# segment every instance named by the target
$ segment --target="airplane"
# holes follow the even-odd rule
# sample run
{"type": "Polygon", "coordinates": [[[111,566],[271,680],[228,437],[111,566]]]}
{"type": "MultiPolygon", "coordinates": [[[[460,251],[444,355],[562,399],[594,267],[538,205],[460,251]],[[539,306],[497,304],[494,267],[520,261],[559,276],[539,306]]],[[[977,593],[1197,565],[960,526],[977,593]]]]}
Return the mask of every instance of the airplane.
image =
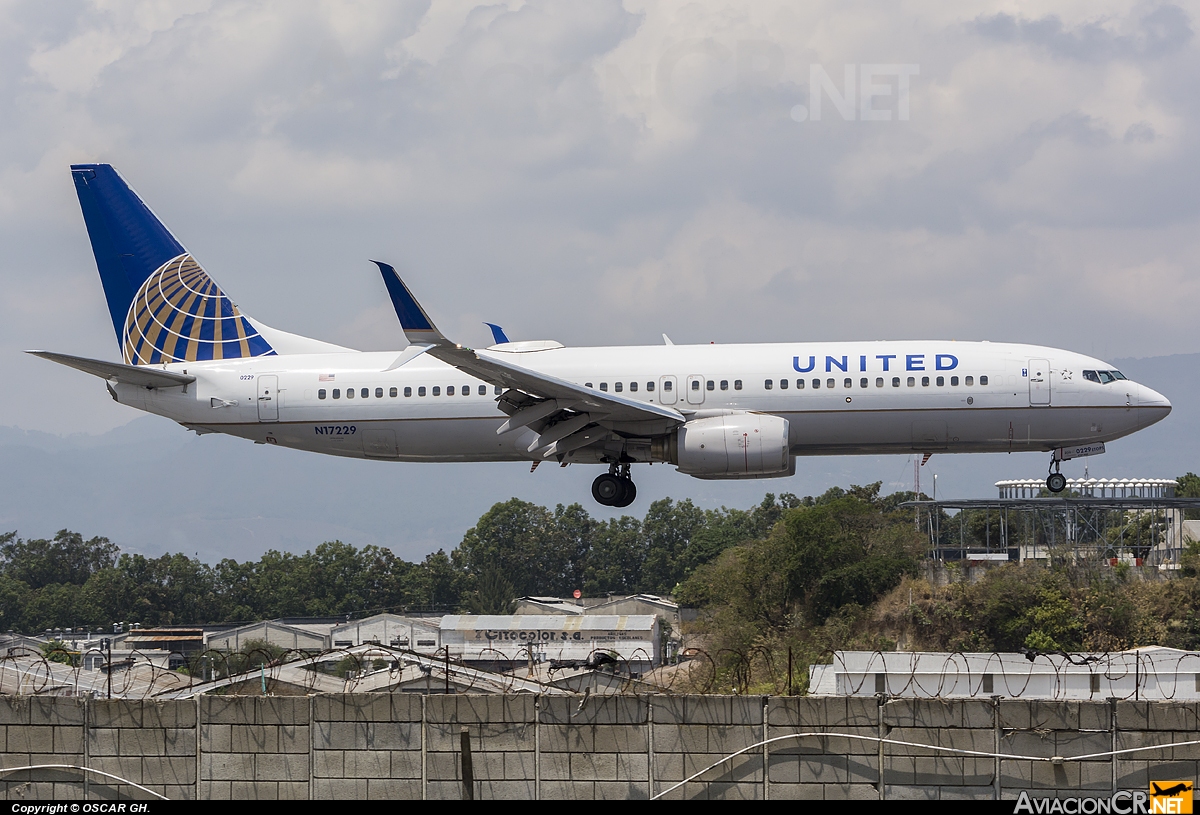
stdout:
{"type": "Polygon", "coordinates": [[[1168,399],[1096,358],[1051,347],[996,342],[898,341],[675,345],[665,336],[662,346],[569,347],[551,340],[512,341],[495,325],[492,346],[477,350],[453,341],[440,331],[391,265],[375,260],[409,345],[392,352],[363,352],[271,328],[242,312],[109,164],[78,164],[71,171],[122,355],[121,363],[46,351],[28,353],[101,377],[115,401],[171,419],[200,434],[223,433],[262,443],[355,458],[416,462],[549,461],[605,467],[592,483],[593,498],[603,506],[626,507],[636,498],[632,464],[668,464],[697,479],[790,477],[802,456],[856,454],[924,454],[1038,451],[1051,454],[1047,487],[1054,494],[1066,488],[1061,461],[1104,451],[1104,444],[1163,420],[1172,409],[1168,399]]]}
{"type": "Polygon", "coordinates": [[[1164,796],[1169,797],[1173,797],[1185,792],[1191,791],[1194,786],[1186,782],[1180,782],[1164,789],[1160,788],[1157,783],[1151,782],[1152,790],[1151,795],[1155,797],[1164,796]]]}

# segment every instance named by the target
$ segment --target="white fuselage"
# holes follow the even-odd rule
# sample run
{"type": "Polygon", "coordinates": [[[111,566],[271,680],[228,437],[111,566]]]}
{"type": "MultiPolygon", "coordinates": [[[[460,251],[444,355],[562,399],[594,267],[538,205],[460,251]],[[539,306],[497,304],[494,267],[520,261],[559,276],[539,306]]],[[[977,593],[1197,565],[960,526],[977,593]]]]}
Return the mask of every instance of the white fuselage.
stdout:
{"type": "MultiPolygon", "coordinates": [[[[1099,360],[1064,350],[1019,344],[933,341],[881,341],[876,342],[565,348],[520,352],[492,349],[481,352],[557,378],[676,409],[690,419],[731,411],[755,411],[787,418],[792,455],[1033,451],[1117,439],[1166,417],[1171,405],[1161,394],[1129,380],[1091,382],[1082,372],[1112,368],[1099,360]]],[[[176,363],[164,368],[197,377],[187,388],[148,389],[116,384],[118,401],[166,417],[203,432],[220,432],[266,443],[343,456],[431,462],[536,460],[528,448],[535,435],[528,427],[497,436],[496,429],[508,416],[497,408],[495,388],[424,354],[389,372],[400,352],[354,352],[256,357],[242,360],[176,363]]],[[[569,453],[573,461],[597,461],[596,452],[569,453]]],[[[623,436],[652,435],[644,427],[623,436]]]]}

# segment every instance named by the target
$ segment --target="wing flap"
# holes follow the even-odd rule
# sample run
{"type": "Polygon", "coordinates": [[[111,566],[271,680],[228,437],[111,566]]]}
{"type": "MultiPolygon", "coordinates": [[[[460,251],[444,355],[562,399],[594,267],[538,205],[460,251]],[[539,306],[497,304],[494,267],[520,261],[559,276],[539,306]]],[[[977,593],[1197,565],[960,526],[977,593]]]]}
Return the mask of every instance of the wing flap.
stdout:
{"type": "Polygon", "coordinates": [[[183,387],[197,380],[195,376],[144,366],[135,366],[40,350],[31,350],[26,353],[108,380],[152,389],[157,388],[183,387]]]}

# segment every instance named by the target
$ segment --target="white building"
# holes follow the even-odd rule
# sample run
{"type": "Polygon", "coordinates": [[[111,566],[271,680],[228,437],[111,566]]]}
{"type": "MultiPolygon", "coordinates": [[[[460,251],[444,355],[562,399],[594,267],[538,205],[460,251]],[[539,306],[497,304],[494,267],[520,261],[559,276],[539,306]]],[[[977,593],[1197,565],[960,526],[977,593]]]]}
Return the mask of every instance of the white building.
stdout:
{"type": "Polygon", "coordinates": [[[384,613],[345,623],[334,628],[331,633],[332,647],[337,648],[347,648],[367,644],[373,644],[432,654],[441,647],[439,625],[440,617],[409,617],[388,613],[384,613]]]}
{"type": "Polygon", "coordinates": [[[1027,699],[1104,701],[1109,698],[1148,700],[1200,700],[1200,653],[1154,646],[1110,654],[1039,654],[1031,661],[1021,653],[853,652],[835,651],[832,664],[810,666],[810,695],[869,696],[880,694],[902,697],[937,698],[988,698],[992,696],[1027,699]]]}
{"type": "Polygon", "coordinates": [[[233,652],[240,651],[246,644],[263,642],[288,650],[323,651],[329,647],[329,637],[319,626],[308,626],[291,624],[277,620],[252,623],[235,628],[206,632],[205,637],[205,648],[233,652]]]}
{"type": "Polygon", "coordinates": [[[636,672],[660,663],[660,623],[653,615],[538,615],[448,615],[441,619],[441,639],[453,658],[469,662],[573,660],[584,661],[597,651],[610,652],[636,672]]]}

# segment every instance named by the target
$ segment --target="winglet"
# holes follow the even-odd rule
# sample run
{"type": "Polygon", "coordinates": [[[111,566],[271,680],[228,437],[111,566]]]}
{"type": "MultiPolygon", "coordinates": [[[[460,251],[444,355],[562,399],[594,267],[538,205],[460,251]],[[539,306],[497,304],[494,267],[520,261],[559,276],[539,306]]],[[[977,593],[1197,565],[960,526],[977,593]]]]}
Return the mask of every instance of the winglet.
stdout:
{"type": "Polygon", "coordinates": [[[443,334],[437,329],[391,265],[378,261],[371,261],[379,267],[389,294],[405,335],[411,344],[451,344],[443,334]]]}
{"type": "Polygon", "coordinates": [[[495,344],[505,344],[511,342],[500,326],[492,323],[483,323],[491,329],[495,344]]]}

